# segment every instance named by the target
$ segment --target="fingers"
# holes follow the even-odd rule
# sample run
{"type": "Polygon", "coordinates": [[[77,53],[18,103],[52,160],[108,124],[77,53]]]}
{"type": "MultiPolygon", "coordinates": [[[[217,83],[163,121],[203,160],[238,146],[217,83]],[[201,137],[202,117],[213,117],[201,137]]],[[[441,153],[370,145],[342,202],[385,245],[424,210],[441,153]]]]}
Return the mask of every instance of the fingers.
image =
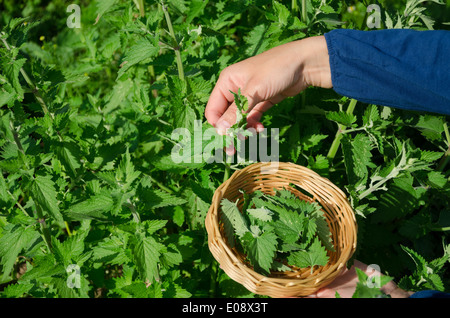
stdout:
{"type": "Polygon", "coordinates": [[[231,82],[226,76],[221,74],[221,76],[215,86],[210,96],[205,109],[205,116],[207,120],[212,126],[216,127],[217,123],[224,113],[226,112],[230,105],[234,100],[234,95],[229,91],[235,89],[230,84],[231,82]]]}
{"type": "Polygon", "coordinates": [[[241,94],[247,97],[249,104],[249,110],[260,100],[250,92],[245,92],[245,88],[249,84],[252,72],[248,70],[248,65],[251,64],[250,59],[246,61],[232,65],[222,71],[216,84],[210,96],[205,109],[205,116],[208,122],[214,127],[218,128],[218,124],[224,128],[228,128],[235,123],[236,115],[235,117],[236,107],[234,100],[235,96],[232,92],[237,93],[240,88],[241,90],[241,94]]]}
{"type": "Polygon", "coordinates": [[[249,125],[249,127],[252,127],[256,129],[259,127],[263,127],[260,121],[263,114],[272,107],[273,107],[274,104],[275,103],[269,100],[267,101],[261,102],[254,106],[249,112],[247,116],[247,121],[249,125]]]}
{"type": "Polygon", "coordinates": [[[236,115],[237,107],[235,103],[232,103],[225,111],[222,115],[217,121],[215,125],[216,128],[218,133],[222,135],[225,135],[227,129],[231,127],[236,121],[236,115]]]}
{"type": "Polygon", "coordinates": [[[223,135],[227,129],[231,127],[236,121],[236,112],[237,108],[234,102],[234,96],[231,92],[237,92],[239,88],[244,87],[241,92],[248,100],[247,120],[249,128],[263,129],[263,125],[260,122],[263,113],[273,106],[274,104],[279,102],[285,98],[281,93],[268,100],[261,102],[262,97],[260,91],[266,91],[266,87],[261,87],[261,84],[252,77],[245,80],[245,76],[238,76],[235,65],[225,69],[220,75],[218,80],[211,94],[205,109],[205,116],[208,122],[217,129],[218,133],[223,135]],[[245,81],[246,85],[238,84],[245,81]]]}

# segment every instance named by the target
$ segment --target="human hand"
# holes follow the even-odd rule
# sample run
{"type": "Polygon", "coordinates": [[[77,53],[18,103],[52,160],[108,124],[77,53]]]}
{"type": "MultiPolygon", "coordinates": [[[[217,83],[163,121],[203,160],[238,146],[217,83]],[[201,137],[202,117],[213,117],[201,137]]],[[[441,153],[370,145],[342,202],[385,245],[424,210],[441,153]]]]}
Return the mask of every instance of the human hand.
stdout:
{"type": "Polygon", "coordinates": [[[236,106],[234,102],[234,96],[230,91],[237,93],[241,88],[241,94],[247,97],[249,104],[247,112],[247,128],[253,128],[258,132],[264,128],[260,121],[264,112],[287,97],[296,95],[309,86],[332,88],[328,51],[324,36],[316,36],[284,44],[230,66],[223,70],[211,94],[205,110],[205,116],[209,123],[217,129],[218,133],[223,135],[236,121],[236,106]]]}
{"type": "MultiPolygon", "coordinates": [[[[337,291],[341,298],[352,298],[353,295],[356,289],[356,285],[358,282],[358,277],[355,268],[356,267],[362,270],[370,277],[376,275],[383,275],[380,272],[359,261],[355,260],[353,266],[349,269],[345,269],[341,275],[336,278],[333,282],[309,297],[316,298],[335,298],[336,293],[337,291]]],[[[381,291],[393,298],[408,298],[412,293],[400,289],[394,282],[391,281],[381,287],[381,291]]]]}

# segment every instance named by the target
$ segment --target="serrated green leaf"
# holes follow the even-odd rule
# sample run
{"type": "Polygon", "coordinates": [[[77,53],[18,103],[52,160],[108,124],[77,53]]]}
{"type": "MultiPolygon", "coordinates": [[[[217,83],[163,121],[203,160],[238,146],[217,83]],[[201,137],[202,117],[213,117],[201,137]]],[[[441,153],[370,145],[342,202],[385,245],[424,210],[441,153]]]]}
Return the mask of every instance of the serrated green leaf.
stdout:
{"type": "Polygon", "coordinates": [[[423,136],[432,141],[441,139],[444,131],[444,120],[442,117],[433,115],[420,115],[418,122],[414,126],[421,132],[423,136]]]}
{"type": "Polygon", "coordinates": [[[354,114],[350,114],[346,112],[331,111],[326,113],[326,118],[348,127],[351,127],[353,123],[355,123],[357,118],[354,114]]]}
{"type": "MultiPolygon", "coordinates": [[[[53,277],[51,281],[58,293],[59,297],[64,298],[89,298],[89,281],[82,275],[80,275],[79,278],[79,286],[75,285],[76,286],[71,286],[67,283],[69,278],[65,277],[53,277]]],[[[78,284],[78,283],[73,282],[74,284],[78,284]]]]}
{"type": "Polygon", "coordinates": [[[263,207],[262,208],[252,209],[248,209],[246,210],[248,214],[257,219],[267,222],[272,220],[272,218],[273,212],[263,207]]]}
{"type": "Polygon", "coordinates": [[[37,175],[32,182],[30,195],[35,203],[44,213],[48,213],[56,222],[62,225],[64,221],[58,205],[57,194],[54,182],[52,181],[50,176],[41,176],[37,175]]]}
{"type": "Polygon", "coordinates": [[[247,44],[246,49],[246,56],[253,56],[263,52],[267,49],[269,43],[266,39],[266,33],[268,26],[265,24],[261,24],[254,27],[244,38],[247,44]]]}
{"type": "Polygon", "coordinates": [[[148,39],[142,39],[134,45],[128,49],[126,51],[121,63],[121,67],[118,73],[118,79],[125,73],[133,66],[142,62],[150,61],[153,58],[159,53],[160,47],[156,45],[148,39]]]}
{"type": "Polygon", "coordinates": [[[379,298],[384,296],[384,294],[381,290],[381,287],[388,283],[393,278],[388,276],[382,275],[377,275],[370,277],[364,272],[359,268],[355,267],[356,272],[358,279],[354,293],[351,298],[379,298]]]}
{"type": "MultiPolygon", "coordinates": [[[[53,236],[52,237],[52,241],[53,251],[55,258],[59,263],[64,265],[65,267],[71,264],[75,264],[82,265],[83,260],[86,255],[83,254],[85,247],[85,239],[90,232],[87,230],[79,229],[76,233],[76,235],[72,235],[62,242],[53,236]]],[[[90,250],[88,253],[90,254],[90,250]]]]}
{"type": "Polygon", "coordinates": [[[277,237],[275,233],[267,231],[258,236],[254,236],[251,232],[247,232],[243,235],[242,240],[244,248],[251,263],[255,268],[256,272],[257,271],[261,270],[263,273],[268,274],[274,260],[276,249],[277,251],[277,237]]]}
{"type": "Polygon", "coordinates": [[[445,291],[445,287],[443,282],[441,278],[438,274],[434,273],[427,277],[427,284],[424,286],[427,286],[429,289],[436,290],[443,292],[445,291]]]}
{"type": "Polygon", "coordinates": [[[4,288],[2,292],[3,296],[7,298],[19,298],[23,296],[29,291],[30,291],[34,284],[28,283],[14,283],[16,284],[11,284],[4,288]]]}
{"type": "Polygon", "coordinates": [[[122,155],[122,157],[116,171],[116,180],[118,180],[123,191],[127,191],[127,190],[131,185],[141,174],[141,172],[136,170],[131,158],[131,156],[128,149],[127,149],[126,153],[122,155]]]}
{"type": "Polygon", "coordinates": [[[448,181],[445,175],[438,171],[432,171],[427,174],[429,184],[433,187],[440,189],[444,188],[448,181]]]}
{"type": "Polygon", "coordinates": [[[331,251],[335,251],[333,243],[332,236],[331,232],[323,212],[322,210],[318,209],[312,213],[315,222],[317,235],[327,250],[331,251]]]}
{"type": "Polygon", "coordinates": [[[291,16],[291,12],[281,3],[277,1],[275,1],[273,2],[274,8],[274,12],[276,15],[278,19],[278,22],[283,26],[287,26],[288,20],[291,16]]]}
{"type": "Polygon", "coordinates": [[[2,61],[2,65],[3,73],[10,83],[15,90],[20,100],[23,99],[24,90],[23,89],[19,80],[20,70],[22,68],[26,61],[26,59],[10,60],[9,62],[8,59],[3,58],[2,61]]]}
{"type": "Polygon", "coordinates": [[[194,123],[197,117],[195,112],[193,108],[188,104],[178,104],[180,105],[176,105],[172,108],[173,110],[173,120],[174,128],[185,128],[191,131],[193,131],[194,127],[194,123]]]}
{"type": "Polygon", "coordinates": [[[364,114],[362,117],[364,126],[368,126],[372,124],[380,119],[380,115],[377,106],[373,105],[369,105],[364,112],[364,114]]]}
{"type": "Polygon", "coordinates": [[[247,221],[240,211],[236,203],[231,202],[227,199],[223,199],[221,202],[221,208],[222,214],[221,218],[224,223],[228,238],[231,237],[234,231],[239,237],[242,237],[245,233],[249,231],[249,229],[247,221]]]}
{"type": "Polygon", "coordinates": [[[121,288],[121,291],[125,292],[126,296],[124,295],[123,297],[128,297],[140,299],[147,298],[162,298],[163,292],[162,294],[161,285],[157,283],[153,283],[149,286],[143,282],[134,282],[121,288]]]}
{"type": "Polygon", "coordinates": [[[288,263],[297,267],[302,268],[311,267],[311,272],[313,272],[314,266],[324,266],[327,264],[328,260],[327,252],[324,246],[322,246],[320,241],[317,237],[306,251],[298,251],[291,253],[288,259],[288,263]]]}
{"type": "Polygon", "coordinates": [[[129,78],[125,78],[123,79],[119,79],[113,87],[109,97],[106,104],[104,105],[102,110],[104,114],[110,114],[123,104],[129,94],[131,94],[134,85],[133,81],[129,78]]]}
{"type": "Polygon", "coordinates": [[[11,272],[14,264],[19,254],[28,244],[39,236],[39,233],[30,227],[24,227],[20,225],[14,225],[9,224],[6,228],[4,228],[1,234],[0,241],[0,263],[2,266],[2,273],[1,281],[5,281],[5,280],[11,272]]]}
{"type": "Polygon", "coordinates": [[[66,274],[66,270],[62,264],[58,264],[55,259],[55,254],[49,254],[44,256],[35,258],[33,261],[33,267],[29,269],[25,272],[21,278],[22,281],[43,280],[47,280],[53,276],[60,276],[66,274]]]}
{"type": "Polygon", "coordinates": [[[310,156],[308,160],[309,168],[315,171],[320,173],[322,175],[326,174],[329,168],[329,160],[325,156],[318,154],[315,158],[311,157],[310,156]]]}
{"type": "Polygon", "coordinates": [[[305,228],[305,217],[303,213],[299,213],[286,210],[278,212],[277,219],[274,223],[274,230],[276,234],[281,238],[284,243],[295,243],[303,235],[305,228]]]}
{"type": "Polygon", "coordinates": [[[158,280],[159,278],[158,266],[160,255],[161,257],[161,251],[165,250],[164,246],[151,237],[144,237],[142,240],[138,241],[133,251],[133,255],[136,263],[136,266],[143,280],[151,282],[155,279],[158,280]]]}
{"type": "Polygon", "coordinates": [[[103,15],[115,5],[118,1],[119,0],[96,0],[96,2],[97,12],[96,10],[97,15],[96,22],[95,22],[96,24],[102,15],[103,15]]]}
{"type": "Polygon", "coordinates": [[[114,207],[114,202],[113,198],[109,195],[105,193],[101,193],[91,197],[88,199],[70,206],[64,213],[67,217],[73,220],[96,219],[103,220],[107,218],[106,212],[110,211],[114,207]]]}
{"type": "Polygon", "coordinates": [[[170,282],[170,286],[168,283],[168,288],[164,289],[163,297],[168,298],[190,298],[193,296],[192,295],[189,291],[182,287],[178,284],[173,282],[170,282]]]}
{"type": "Polygon", "coordinates": [[[368,172],[368,168],[371,164],[372,155],[371,151],[373,147],[371,139],[367,135],[359,133],[355,136],[352,141],[348,136],[344,136],[341,141],[344,157],[344,161],[347,173],[348,179],[349,184],[355,184],[362,179],[367,178],[368,172]]]}
{"type": "Polygon", "coordinates": [[[1,86],[0,89],[0,107],[1,107],[10,103],[14,100],[17,95],[12,86],[8,83],[6,84],[1,86]]]}
{"type": "Polygon", "coordinates": [[[80,152],[79,147],[75,143],[71,142],[60,142],[56,147],[56,152],[60,161],[64,164],[69,175],[75,178],[77,175],[77,169],[81,168],[80,160],[78,156],[80,152]]]}
{"type": "Polygon", "coordinates": [[[106,238],[102,241],[92,248],[92,260],[96,262],[104,263],[113,265],[116,264],[124,264],[130,261],[128,256],[126,250],[127,243],[126,238],[122,238],[114,236],[110,238],[106,238]]]}
{"type": "Polygon", "coordinates": [[[405,246],[401,245],[401,248],[411,257],[415,264],[417,273],[421,274],[422,275],[427,275],[428,273],[427,269],[428,265],[426,261],[423,257],[413,250],[412,249],[405,246]]]}
{"type": "Polygon", "coordinates": [[[167,267],[172,267],[172,266],[181,264],[183,260],[182,255],[175,244],[171,243],[167,245],[167,250],[162,254],[161,261],[162,264],[167,267]]]}
{"type": "Polygon", "coordinates": [[[147,207],[153,209],[170,206],[176,206],[185,204],[187,201],[183,198],[181,198],[158,189],[152,190],[147,189],[142,192],[142,199],[146,204],[147,207]]]}
{"type": "Polygon", "coordinates": [[[7,202],[9,201],[8,189],[5,178],[4,178],[2,170],[0,168],[0,206],[1,206],[7,202]]]}
{"type": "Polygon", "coordinates": [[[432,151],[422,150],[421,153],[420,159],[427,162],[433,162],[441,158],[444,154],[443,152],[436,152],[432,151]]]}
{"type": "Polygon", "coordinates": [[[146,228],[147,234],[152,234],[161,229],[166,225],[168,221],[166,220],[147,220],[143,222],[146,228]]]}

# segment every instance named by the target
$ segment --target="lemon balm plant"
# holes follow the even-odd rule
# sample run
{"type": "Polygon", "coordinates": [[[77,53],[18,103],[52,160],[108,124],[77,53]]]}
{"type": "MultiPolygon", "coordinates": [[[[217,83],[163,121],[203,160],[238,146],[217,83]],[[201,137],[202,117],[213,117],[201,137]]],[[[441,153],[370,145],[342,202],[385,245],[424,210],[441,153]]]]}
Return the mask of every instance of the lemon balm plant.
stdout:
{"type": "MultiPolygon", "coordinates": [[[[230,64],[283,43],[323,33],[338,27],[366,29],[342,1],[282,1],[260,0],[238,1],[145,1],[101,0],[80,3],[80,28],[67,27],[67,2],[60,0],[46,2],[5,0],[0,5],[0,292],[3,297],[158,297],[256,296],[228,277],[217,265],[208,247],[205,220],[214,192],[238,167],[222,162],[173,162],[171,151],[176,142],[170,137],[174,129],[184,127],[193,133],[195,121],[201,121],[201,129],[211,128],[204,119],[204,108],[220,71],[230,64]],[[77,284],[67,283],[76,274],[77,284]]],[[[310,88],[301,95],[287,99],[265,114],[263,126],[279,129],[279,159],[307,167],[328,178],[347,193],[358,220],[358,249],[355,255],[359,260],[377,264],[409,289],[447,289],[448,274],[445,270],[448,258],[448,164],[450,140],[447,117],[402,111],[378,105],[367,105],[338,96],[331,91],[310,88]]],[[[409,1],[391,6],[381,6],[382,27],[395,26],[397,13],[409,12],[409,19],[399,14],[402,27],[422,28],[445,28],[436,12],[443,12],[441,4],[409,1]]],[[[363,2],[355,8],[366,8],[363,2]]]]}

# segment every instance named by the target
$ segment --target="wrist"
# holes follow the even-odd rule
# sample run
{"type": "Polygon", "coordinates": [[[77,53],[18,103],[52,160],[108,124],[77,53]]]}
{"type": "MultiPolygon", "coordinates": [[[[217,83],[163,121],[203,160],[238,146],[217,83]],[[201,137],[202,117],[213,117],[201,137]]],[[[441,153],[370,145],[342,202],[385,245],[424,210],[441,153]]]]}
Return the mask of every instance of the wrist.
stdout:
{"type": "Polygon", "coordinates": [[[306,38],[299,41],[299,53],[301,57],[301,69],[305,82],[309,86],[328,88],[332,88],[331,73],[328,50],[327,44],[324,36],[316,36],[314,37],[306,38]]]}
{"type": "Polygon", "coordinates": [[[380,289],[385,293],[385,294],[391,296],[391,298],[407,298],[413,293],[404,290],[398,287],[395,283],[391,282],[380,289]]]}

